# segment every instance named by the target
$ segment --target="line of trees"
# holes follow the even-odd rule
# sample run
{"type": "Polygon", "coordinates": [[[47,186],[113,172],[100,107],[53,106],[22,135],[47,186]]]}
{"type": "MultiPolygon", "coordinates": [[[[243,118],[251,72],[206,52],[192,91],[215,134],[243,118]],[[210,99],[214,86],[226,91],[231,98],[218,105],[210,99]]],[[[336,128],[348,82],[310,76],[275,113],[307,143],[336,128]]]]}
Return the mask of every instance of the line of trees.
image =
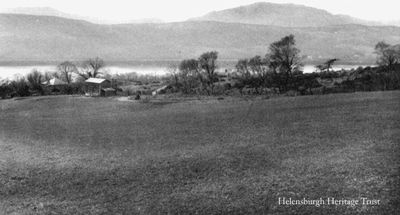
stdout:
{"type": "Polygon", "coordinates": [[[202,54],[198,59],[186,59],[180,62],[179,66],[170,68],[170,72],[172,76],[172,83],[177,90],[187,94],[205,94],[210,95],[214,94],[215,88],[215,83],[218,82],[217,70],[217,66],[218,52],[214,51],[210,51],[202,54]]]}
{"type": "Polygon", "coordinates": [[[57,66],[57,70],[59,70],[52,76],[58,78],[68,83],[69,85],[72,81],[72,77],[74,73],[75,74],[82,79],[85,80],[89,78],[95,78],[102,74],[101,70],[106,66],[105,61],[98,57],[94,58],[92,58],[82,62],[79,66],[69,61],[66,61],[61,63],[57,66]]]}
{"type": "MultiPolygon", "coordinates": [[[[302,74],[302,57],[296,43],[294,35],[288,35],[270,44],[266,53],[263,57],[258,55],[251,58],[237,60],[234,74],[226,74],[234,82],[221,84],[225,76],[218,73],[218,51],[203,52],[197,59],[184,59],[179,64],[168,69],[171,76],[169,84],[173,92],[181,92],[185,94],[197,94],[212,95],[225,93],[231,90],[237,90],[241,92],[250,90],[252,94],[274,93],[279,94],[291,92],[302,94],[310,94],[332,92],[342,92],[362,90],[387,90],[400,89],[400,45],[391,45],[383,41],[376,44],[375,49],[378,67],[370,67],[347,71],[335,71],[331,68],[339,59],[332,58],[315,67],[320,71],[316,73],[302,74]]],[[[0,82],[0,97],[15,96],[25,96],[33,94],[46,94],[42,83],[53,78],[61,79],[69,85],[64,93],[69,94],[83,90],[78,86],[73,88],[74,84],[90,78],[102,76],[109,77],[101,71],[105,66],[105,62],[98,57],[84,61],[78,65],[68,61],[58,64],[56,73],[44,73],[34,70],[25,77],[21,77],[9,82],[0,82]]],[[[130,82],[133,76],[136,80],[140,76],[127,74],[118,77],[130,82]]]]}
{"type": "MultiPolygon", "coordinates": [[[[340,71],[333,71],[333,65],[340,59],[334,58],[328,59],[315,68],[320,72],[314,73],[303,74],[302,69],[303,65],[300,51],[296,46],[296,41],[294,35],[288,35],[269,45],[267,53],[263,56],[258,55],[251,58],[239,59],[235,66],[235,82],[232,87],[239,90],[241,92],[250,90],[252,94],[262,94],[268,92],[278,93],[279,94],[293,92],[296,94],[308,94],[336,92],[344,92],[362,90],[387,90],[400,88],[400,45],[394,46],[382,41],[375,46],[378,67],[374,67],[360,68],[356,70],[340,71]]],[[[221,75],[217,75],[217,61],[218,53],[214,51],[204,53],[197,59],[186,59],[181,61],[179,65],[170,68],[172,86],[177,90],[185,94],[204,94],[211,95],[217,93],[221,93],[221,90],[215,90],[216,86],[220,86],[221,75]]],[[[232,88],[226,87],[221,89],[229,90],[232,88]]]]}
{"type": "Polygon", "coordinates": [[[93,78],[97,77],[102,74],[101,70],[106,66],[104,62],[101,58],[95,57],[82,62],[79,66],[69,61],[61,62],[57,67],[57,71],[53,72],[48,72],[42,73],[35,69],[23,77],[18,77],[14,80],[0,83],[0,98],[19,96],[40,95],[49,94],[48,90],[43,83],[55,78],[59,79],[68,84],[56,90],[62,90],[61,94],[67,94],[82,93],[83,91],[82,83],[81,82],[89,78],[93,78]],[[73,84],[73,76],[76,76],[77,81],[73,84]]]}
{"type": "MultiPolygon", "coordinates": [[[[240,59],[235,66],[236,71],[239,75],[239,82],[236,87],[242,88],[245,86],[250,86],[254,88],[258,91],[262,91],[263,88],[278,88],[279,91],[284,92],[297,87],[295,80],[299,74],[302,74],[301,68],[302,66],[300,51],[296,46],[294,35],[288,35],[270,45],[268,53],[264,57],[258,56],[248,59],[240,59]]],[[[174,86],[180,91],[187,94],[202,93],[209,95],[215,94],[215,88],[216,84],[219,80],[217,72],[217,63],[218,53],[214,51],[203,53],[198,59],[186,59],[180,62],[179,66],[174,68],[171,73],[174,86]]]]}
{"type": "Polygon", "coordinates": [[[280,92],[285,92],[297,87],[295,79],[298,75],[302,74],[301,68],[303,67],[301,60],[300,51],[296,46],[294,35],[284,36],[281,40],[272,43],[269,47],[269,51],[264,57],[258,56],[248,59],[242,59],[237,62],[236,66],[236,70],[241,76],[241,85],[244,86],[249,85],[256,89],[269,88],[278,88],[280,92]]]}

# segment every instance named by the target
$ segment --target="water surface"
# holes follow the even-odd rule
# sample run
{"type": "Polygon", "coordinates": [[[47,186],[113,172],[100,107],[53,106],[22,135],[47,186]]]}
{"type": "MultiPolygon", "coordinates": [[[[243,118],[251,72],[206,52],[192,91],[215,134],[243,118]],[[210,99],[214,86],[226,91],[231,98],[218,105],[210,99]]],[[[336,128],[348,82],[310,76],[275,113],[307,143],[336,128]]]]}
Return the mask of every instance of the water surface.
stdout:
{"type": "MultiPolygon", "coordinates": [[[[137,66],[127,65],[123,66],[113,65],[105,68],[104,71],[111,74],[122,74],[126,73],[135,72],[140,75],[152,75],[157,76],[166,75],[168,72],[168,66],[154,65],[155,66],[149,65],[144,65],[137,66]]],[[[5,79],[14,79],[18,77],[24,76],[30,72],[35,69],[43,73],[46,72],[53,72],[57,71],[57,67],[54,65],[33,65],[29,66],[23,65],[25,66],[0,66],[0,78],[5,79]]],[[[344,69],[348,70],[357,68],[361,66],[364,67],[370,65],[335,65],[332,70],[340,70],[344,69]]],[[[305,73],[309,73],[317,71],[314,65],[307,65],[302,68],[305,73]]],[[[235,67],[231,66],[226,68],[230,71],[235,67]]],[[[224,72],[225,67],[220,69],[224,72]]]]}

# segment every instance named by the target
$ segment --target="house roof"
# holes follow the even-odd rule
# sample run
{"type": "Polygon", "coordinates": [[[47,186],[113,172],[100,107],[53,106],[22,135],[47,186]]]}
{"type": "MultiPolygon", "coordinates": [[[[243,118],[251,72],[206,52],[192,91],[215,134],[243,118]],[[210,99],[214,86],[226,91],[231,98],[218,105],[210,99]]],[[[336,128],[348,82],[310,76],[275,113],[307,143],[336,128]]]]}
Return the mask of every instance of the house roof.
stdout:
{"type": "Polygon", "coordinates": [[[42,83],[42,84],[47,85],[53,86],[58,85],[66,85],[67,83],[59,79],[55,78],[51,79],[48,81],[42,83]]]}
{"type": "Polygon", "coordinates": [[[106,81],[108,81],[108,80],[101,78],[90,78],[85,81],[87,83],[91,83],[100,84],[106,81]]]}

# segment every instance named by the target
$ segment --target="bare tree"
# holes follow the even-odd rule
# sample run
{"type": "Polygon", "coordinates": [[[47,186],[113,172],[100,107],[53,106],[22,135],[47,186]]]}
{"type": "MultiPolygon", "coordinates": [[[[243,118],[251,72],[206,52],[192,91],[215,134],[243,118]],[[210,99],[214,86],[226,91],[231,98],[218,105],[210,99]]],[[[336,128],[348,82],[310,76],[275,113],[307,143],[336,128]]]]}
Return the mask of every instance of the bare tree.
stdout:
{"type": "Polygon", "coordinates": [[[31,89],[37,91],[41,94],[43,94],[42,81],[43,80],[42,77],[43,77],[41,73],[37,70],[35,68],[32,72],[27,75],[27,78],[29,86],[31,89]]]}
{"type": "Polygon", "coordinates": [[[199,59],[198,62],[199,62],[199,66],[202,70],[202,72],[205,76],[205,79],[202,81],[206,83],[207,89],[206,89],[208,94],[212,94],[214,91],[214,83],[218,80],[216,72],[217,66],[217,64],[218,52],[214,51],[210,51],[212,52],[207,52],[202,54],[199,59]]]}
{"type": "Polygon", "coordinates": [[[184,93],[190,93],[193,89],[193,88],[197,87],[198,83],[202,81],[199,71],[199,62],[195,59],[186,59],[188,60],[183,60],[179,65],[179,72],[180,70],[179,77],[179,81],[181,85],[182,83],[182,89],[184,93]]]}
{"type": "Polygon", "coordinates": [[[240,59],[237,63],[235,67],[236,67],[236,71],[241,75],[244,80],[249,80],[252,75],[249,68],[249,60],[247,59],[240,59]]]}
{"type": "Polygon", "coordinates": [[[95,78],[100,74],[101,74],[100,70],[105,67],[105,63],[101,58],[97,57],[96,58],[87,60],[83,62],[82,66],[77,70],[77,74],[84,78],[85,79],[91,78],[95,78]]]}
{"type": "Polygon", "coordinates": [[[172,64],[167,68],[167,72],[169,75],[171,80],[170,80],[174,86],[177,86],[179,83],[179,70],[177,65],[173,64],[172,64]]]}
{"type": "Polygon", "coordinates": [[[294,72],[298,72],[302,66],[300,55],[300,50],[296,48],[296,43],[293,35],[289,35],[282,38],[282,39],[271,44],[269,48],[269,53],[266,57],[270,60],[270,64],[274,66],[274,70],[285,75],[284,86],[286,91],[289,86],[290,82],[293,77],[294,72]]]}
{"type": "MultiPolygon", "coordinates": [[[[47,72],[44,73],[43,77],[43,81],[49,82],[47,81],[49,81],[54,77],[54,73],[52,72],[47,71],[47,72]]],[[[56,72],[55,74],[57,74],[56,72]]]]}
{"type": "Polygon", "coordinates": [[[268,86],[266,85],[271,85],[272,71],[273,71],[270,66],[270,62],[268,58],[263,58],[259,55],[249,59],[245,59],[239,60],[237,64],[236,63],[236,68],[238,72],[242,77],[242,84],[249,85],[256,90],[257,94],[262,92],[262,88],[268,86]]]}
{"type": "Polygon", "coordinates": [[[61,77],[63,77],[63,78],[68,84],[71,83],[71,79],[72,73],[76,73],[77,72],[77,68],[76,65],[71,62],[67,61],[63,62],[57,66],[58,71],[61,73],[61,77]]]}
{"type": "Polygon", "coordinates": [[[267,58],[264,59],[260,56],[256,56],[252,58],[251,58],[248,63],[251,71],[255,75],[261,80],[263,81],[266,78],[269,71],[269,63],[267,58]]]}
{"type": "Polygon", "coordinates": [[[332,66],[335,62],[339,60],[340,59],[333,58],[332,59],[328,59],[328,60],[321,64],[316,66],[316,68],[320,70],[322,72],[329,72],[332,67],[332,66]]]}
{"type": "Polygon", "coordinates": [[[386,68],[392,69],[395,64],[399,64],[400,62],[400,47],[396,46],[393,46],[383,41],[380,41],[375,47],[375,52],[378,56],[377,63],[378,65],[388,67],[386,68]]]}

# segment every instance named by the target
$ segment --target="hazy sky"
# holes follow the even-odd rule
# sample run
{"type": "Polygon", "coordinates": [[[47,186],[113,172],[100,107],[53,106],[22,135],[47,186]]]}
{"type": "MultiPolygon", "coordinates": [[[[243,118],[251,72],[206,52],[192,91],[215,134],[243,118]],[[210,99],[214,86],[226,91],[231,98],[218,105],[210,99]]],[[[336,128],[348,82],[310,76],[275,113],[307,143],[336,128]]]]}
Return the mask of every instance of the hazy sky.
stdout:
{"type": "MultiPolygon", "coordinates": [[[[225,9],[262,1],[263,0],[145,0],[141,1],[133,0],[1,0],[0,6],[0,10],[17,7],[50,7],[67,13],[111,21],[118,22],[137,19],[150,18],[159,18],[165,21],[181,21],[189,18],[203,15],[209,11],[225,9]]],[[[363,1],[355,0],[270,0],[267,2],[282,3],[292,3],[305,5],[323,9],[335,14],[345,14],[364,19],[380,21],[395,20],[400,20],[400,13],[398,0],[367,0],[363,1]]]]}

